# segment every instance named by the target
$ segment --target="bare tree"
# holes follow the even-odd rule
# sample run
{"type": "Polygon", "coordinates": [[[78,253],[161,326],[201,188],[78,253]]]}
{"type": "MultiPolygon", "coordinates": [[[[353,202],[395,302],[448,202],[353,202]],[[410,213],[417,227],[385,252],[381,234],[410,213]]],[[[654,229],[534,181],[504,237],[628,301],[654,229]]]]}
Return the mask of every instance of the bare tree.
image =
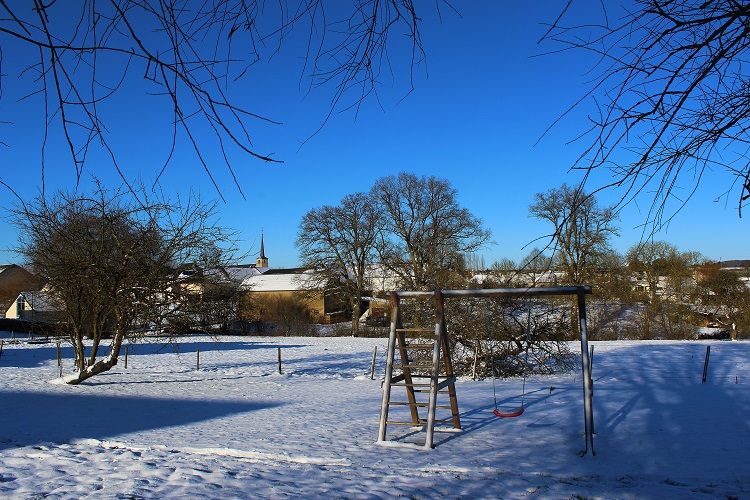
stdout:
{"type": "Polygon", "coordinates": [[[296,242],[303,265],[316,270],[333,292],[339,291],[347,297],[352,313],[352,334],[357,335],[363,294],[368,285],[365,272],[375,259],[375,245],[381,229],[381,219],[369,193],[357,193],[345,196],[338,206],[325,206],[310,210],[303,218],[300,224],[296,242]]]}
{"type": "Polygon", "coordinates": [[[518,266],[515,261],[508,258],[503,258],[499,261],[497,261],[492,264],[487,274],[490,282],[492,283],[496,283],[498,287],[508,287],[515,286],[518,281],[518,266]]]}
{"type": "MultiPolygon", "coordinates": [[[[453,347],[454,368],[460,375],[473,375],[478,378],[524,376],[533,373],[552,373],[571,370],[574,359],[569,348],[570,340],[576,337],[568,322],[566,304],[546,299],[495,298],[491,299],[460,298],[451,300],[448,309],[447,321],[453,347]]],[[[483,284],[483,288],[497,287],[503,282],[494,282],[490,279],[483,284]]]]}
{"type": "Polygon", "coordinates": [[[519,264],[519,275],[516,279],[524,285],[529,286],[540,286],[540,281],[544,284],[549,281],[550,277],[554,280],[553,258],[545,255],[541,249],[537,248],[533,248],[526,256],[522,258],[519,264]]]}
{"type": "Polygon", "coordinates": [[[598,73],[589,92],[579,103],[592,99],[599,114],[590,117],[592,127],[581,134],[588,142],[576,166],[589,172],[607,168],[615,178],[610,186],[624,187],[623,203],[644,192],[653,193],[648,222],[655,231],[667,223],[693,194],[704,177],[726,171],[730,177],[724,193],[717,193],[717,198],[734,197],[739,216],[750,201],[750,164],[747,160],[750,119],[746,65],[750,62],[750,38],[748,34],[750,7],[746,2],[731,0],[702,1],[637,0],[626,9],[602,8],[600,21],[581,23],[566,21],[575,6],[570,0],[545,37],[561,44],[562,49],[582,49],[598,56],[598,73]]]}
{"type": "Polygon", "coordinates": [[[564,184],[559,188],[554,188],[545,193],[535,193],[535,203],[528,208],[531,216],[551,223],[554,229],[552,244],[557,264],[566,274],[569,284],[580,285],[586,284],[595,268],[595,260],[608,252],[608,238],[618,235],[618,229],[615,225],[618,216],[612,207],[603,208],[598,205],[594,196],[586,194],[580,186],[572,188],[564,184]]]}
{"type": "MultiPolygon", "coordinates": [[[[89,159],[98,147],[127,183],[109,124],[123,119],[113,104],[130,102],[137,95],[149,101],[141,107],[144,121],[150,109],[154,116],[171,112],[172,140],[155,172],[163,171],[172,161],[176,149],[184,140],[214,182],[214,168],[205,157],[210,149],[220,149],[231,176],[235,174],[230,158],[238,152],[265,161],[279,161],[252,143],[254,132],[260,124],[276,124],[273,118],[253,111],[247,103],[231,97],[248,93],[235,91],[257,74],[254,64],[279,56],[282,46],[297,40],[297,52],[302,56],[301,85],[310,89],[326,84],[332,88],[330,111],[357,106],[376,91],[376,84],[384,74],[392,77],[401,75],[389,55],[394,44],[406,44],[408,83],[412,86],[412,71],[424,56],[418,25],[419,18],[412,0],[358,0],[343,8],[337,1],[315,0],[220,0],[209,2],[193,0],[126,0],[72,2],[34,0],[20,3],[0,2],[0,84],[16,78],[22,93],[14,97],[23,103],[36,102],[45,109],[44,129],[39,132],[43,157],[42,174],[43,178],[49,136],[60,133],[79,180],[89,159]]],[[[9,86],[1,85],[8,98],[9,86]]]]}
{"type": "Polygon", "coordinates": [[[124,341],[140,334],[144,326],[160,326],[165,319],[179,313],[185,289],[178,277],[179,269],[186,264],[206,257],[205,249],[231,243],[231,233],[213,224],[216,204],[207,204],[194,196],[187,200],[149,200],[144,191],[138,200],[130,190],[108,191],[101,187],[90,197],[61,193],[49,200],[42,197],[15,210],[14,219],[20,232],[18,252],[25,256],[33,270],[46,280],[51,291],[63,305],[69,329],[69,339],[75,350],[75,373],[65,378],[68,383],[77,384],[116,365],[124,341]],[[99,358],[100,340],[111,335],[112,339],[106,356],[99,358]],[[89,357],[85,355],[86,337],[91,339],[89,357]]]}
{"type": "Polygon", "coordinates": [[[663,298],[679,301],[686,300],[692,291],[691,286],[693,282],[693,267],[701,262],[700,254],[693,252],[682,252],[672,244],[662,241],[649,241],[639,243],[630,248],[626,255],[627,265],[631,274],[640,277],[644,283],[643,298],[650,303],[655,304],[663,298]]]}
{"type": "Polygon", "coordinates": [[[397,176],[384,177],[375,183],[372,192],[378,204],[378,210],[384,218],[385,233],[379,249],[382,264],[397,274],[405,287],[416,290],[429,290],[449,288],[459,273],[465,269],[463,255],[476,251],[489,242],[490,232],[482,227],[482,221],[458,204],[456,191],[447,180],[434,177],[418,177],[411,173],[402,172],[397,176]]]}
{"type": "Polygon", "coordinates": [[[698,275],[696,295],[709,319],[716,322],[730,331],[730,335],[735,339],[738,331],[747,332],[750,327],[750,289],[743,281],[739,273],[733,270],[722,269],[720,263],[707,263],[698,268],[698,275]]]}
{"type": "Polygon", "coordinates": [[[695,329],[688,325],[691,314],[690,303],[695,287],[693,269],[701,260],[700,255],[694,252],[681,252],[673,245],[660,241],[650,241],[637,244],[628,250],[626,257],[628,268],[631,274],[642,280],[638,294],[644,305],[639,309],[640,317],[640,337],[646,339],[658,337],[665,338],[692,338],[695,329]]]}

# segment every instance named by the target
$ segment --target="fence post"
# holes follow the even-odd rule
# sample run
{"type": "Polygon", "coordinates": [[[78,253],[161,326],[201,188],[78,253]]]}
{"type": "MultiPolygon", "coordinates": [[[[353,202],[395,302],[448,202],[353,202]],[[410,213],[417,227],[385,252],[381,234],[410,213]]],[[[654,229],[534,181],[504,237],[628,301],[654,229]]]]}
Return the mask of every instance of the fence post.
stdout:
{"type": "Polygon", "coordinates": [[[57,357],[57,361],[59,372],[59,377],[62,377],[63,372],[62,363],[61,344],[59,340],[56,344],[57,357]]]}
{"type": "Polygon", "coordinates": [[[281,348],[277,348],[278,366],[278,373],[281,374],[282,374],[282,365],[281,348]]]}
{"type": "Polygon", "coordinates": [[[373,352],[371,367],[371,371],[370,378],[372,380],[374,379],[374,375],[376,359],[377,351],[377,346],[375,346],[373,352]]]}
{"type": "Polygon", "coordinates": [[[199,371],[200,369],[200,349],[201,348],[197,347],[196,354],[197,355],[196,362],[196,370],[199,371]]]}
{"type": "Polygon", "coordinates": [[[703,371],[702,379],[702,383],[706,382],[708,366],[710,353],[710,345],[706,347],[706,353],[703,371]]]}
{"type": "Polygon", "coordinates": [[[474,358],[472,372],[472,380],[476,380],[477,365],[479,354],[479,339],[476,339],[475,342],[474,354],[474,358]]]}

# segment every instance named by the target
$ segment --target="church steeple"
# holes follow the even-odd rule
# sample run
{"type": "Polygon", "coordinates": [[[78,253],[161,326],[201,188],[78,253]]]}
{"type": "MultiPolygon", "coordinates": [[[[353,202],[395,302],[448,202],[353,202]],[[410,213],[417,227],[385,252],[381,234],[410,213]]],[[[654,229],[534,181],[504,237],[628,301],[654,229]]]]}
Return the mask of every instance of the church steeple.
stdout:
{"type": "Polygon", "coordinates": [[[256,261],[256,268],[268,268],[268,260],[264,252],[264,235],[262,231],[260,251],[260,254],[256,261]]]}

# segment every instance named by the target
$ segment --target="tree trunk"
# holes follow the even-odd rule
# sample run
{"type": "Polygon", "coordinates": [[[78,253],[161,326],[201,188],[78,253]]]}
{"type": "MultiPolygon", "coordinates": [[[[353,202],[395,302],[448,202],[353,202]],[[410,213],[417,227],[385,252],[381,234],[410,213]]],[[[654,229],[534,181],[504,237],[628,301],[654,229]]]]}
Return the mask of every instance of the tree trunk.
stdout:
{"type": "Polygon", "coordinates": [[[118,357],[124,338],[124,332],[118,332],[114,334],[109,355],[105,358],[94,363],[84,369],[80,370],[75,374],[65,378],[65,383],[72,385],[77,385],[89,378],[101,373],[108,371],[118,363],[118,357]]]}
{"type": "Polygon", "coordinates": [[[74,332],[73,337],[73,344],[75,356],[75,367],[78,372],[82,371],[86,368],[85,345],[82,336],[81,332],[74,332]]]}
{"type": "Polygon", "coordinates": [[[352,308],[352,323],[351,328],[352,336],[355,337],[358,335],[359,329],[359,319],[361,315],[361,300],[355,297],[355,302],[352,308]]]}

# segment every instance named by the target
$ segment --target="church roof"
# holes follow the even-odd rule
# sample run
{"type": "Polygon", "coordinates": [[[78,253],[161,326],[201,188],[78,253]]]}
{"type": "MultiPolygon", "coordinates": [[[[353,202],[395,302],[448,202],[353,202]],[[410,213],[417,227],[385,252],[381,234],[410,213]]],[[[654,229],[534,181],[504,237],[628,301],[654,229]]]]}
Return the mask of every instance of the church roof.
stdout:
{"type": "Polygon", "coordinates": [[[293,268],[289,269],[268,269],[262,274],[247,276],[242,282],[240,289],[255,292],[271,292],[294,291],[312,290],[321,288],[320,282],[314,275],[312,271],[307,271],[300,268],[293,268]]]}

